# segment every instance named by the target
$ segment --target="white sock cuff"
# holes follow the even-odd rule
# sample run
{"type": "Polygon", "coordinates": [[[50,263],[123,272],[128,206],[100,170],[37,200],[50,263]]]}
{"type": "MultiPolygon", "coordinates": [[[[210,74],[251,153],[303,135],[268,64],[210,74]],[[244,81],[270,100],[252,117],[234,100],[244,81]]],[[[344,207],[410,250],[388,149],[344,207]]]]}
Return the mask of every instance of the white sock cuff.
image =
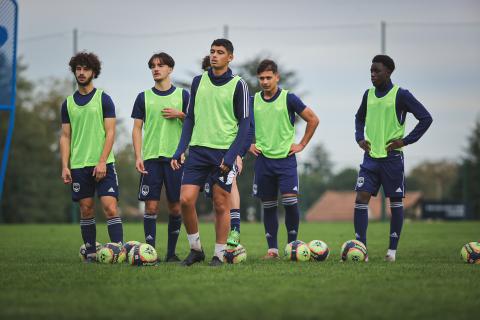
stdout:
{"type": "Polygon", "coordinates": [[[403,202],[391,202],[390,204],[390,208],[402,208],[403,206],[403,202]]]}
{"type": "Polygon", "coordinates": [[[355,204],[354,208],[357,209],[364,210],[368,210],[368,204],[364,204],[356,203],[355,204]]]}
{"type": "Polygon", "coordinates": [[[187,238],[190,245],[190,248],[196,250],[201,250],[201,244],[200,239],[199,232],[198,232],[194,234],[187,234],[187,238]]]}
{"type": "Polygon", "coordinates": [[[144,216],[145,219],[155,219],[155,220],[157,219],[157,215],[155,214],[151,214],[145,213],[144,216]]]}
{"type": "Polygon", "coordinates": [[[271,208],[276,207],[278,206],[277,201],[278,200],[274,200],[272,201],[264,201],[263,204],[263,208],[271,208]]]}
{"type": "Polygon", "coordinates": [[[274,253],[278,255],[278,248],[269,248],[267,252],[270,253],[274,253]]]}
{"type": "Polygon", "coordinates": [[[107,225],[120,224],[122,223],[122,221],[120,217],[115,217],[107,220],[107,225]]]}
{"type": "Polygon", "coordinates": [[[214,255],[218,257],[221,261],[223,261],[223,257],[226,245],[224,244],[215,243],[214,255]]]}
{"type": "Polygon", "coordinates": [[[296,196],[293,196],[289,197],[283,197],[282,200],[282,204],[285,206],[289,206],[294,205],[298,203],[298,198],[296,196]]]}
{"type": "Polygon", "coordinates": [[[80,219],[80,225],[83,226],[90,225],[94,225],[96,223],[95,218],[92,218],[88,219],[80,219]]]}
{"type": "Polygon", "coordinates": [[[388,249],[387,251],[387,255],[395,257],[396,253],[396,250],[388,249]]]}
{"type": "Polygon", "coordinates": [[[240,219],[240,212],[231,212],[230,215],[231,219],[240,219]]]}

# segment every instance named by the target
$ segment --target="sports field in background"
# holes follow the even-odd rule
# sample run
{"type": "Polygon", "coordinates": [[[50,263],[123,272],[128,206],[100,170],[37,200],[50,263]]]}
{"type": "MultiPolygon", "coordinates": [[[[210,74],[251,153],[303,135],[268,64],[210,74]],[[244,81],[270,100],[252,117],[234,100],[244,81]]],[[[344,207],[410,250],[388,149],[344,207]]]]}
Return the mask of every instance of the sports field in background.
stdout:
{"type": "MultiPolygon", "coordinates": [[[[339,263],[339,248],[344,241],[353,238],[353,227],[351,223],[300,224],[299,240],[322,239],[330,246],[331,254],[326,262],[297,263],[285,261],[260,261],[266,250],[262,224],[242,224],[242,244],[247,248],[248,258],[245,264],[211,268],[204,264],[186,268],[170,264],[161,264],[156,267],[132,267],[125,264],[121,265],[84,264],[79,261],[78,250],[82,242],[78,225],[18,225],[0,226],[1,257],[0,262],[0,319],[12,318],[59,319],[161,319],[315,319],[354,319],[359,317],[373,319],[473,319],[478,317],[480,282],[480,265],[469,265],[462,262],[459,253],[463,244],[480,239],[480,222],[456,222],[410,223],[406,222],[397,254],[397,262],[393,264],[382,262],[388,243],[388,223],[371,223],[369,227],[369,263],[339,263]]],[[[202,224],[201,239],[209,261],[213,251],[213,224],[202,224]]],[[[125,240],[143,240],[143,227],[141,223],[124,224],[125,240]]],[[[161,258],[165,256],[166,224],[160,224],[158,230],[157,249],[161,258]]],[[[182,259],[188,253],[188,243],[183,228],[177,252],[182,259]]],[[[98,224],[98,241],[104,243],[108,240],[106,225],[98,224]]],[[[281,224],[279,240],[283,247],[286,241],[285,229],[281,224]]]]}

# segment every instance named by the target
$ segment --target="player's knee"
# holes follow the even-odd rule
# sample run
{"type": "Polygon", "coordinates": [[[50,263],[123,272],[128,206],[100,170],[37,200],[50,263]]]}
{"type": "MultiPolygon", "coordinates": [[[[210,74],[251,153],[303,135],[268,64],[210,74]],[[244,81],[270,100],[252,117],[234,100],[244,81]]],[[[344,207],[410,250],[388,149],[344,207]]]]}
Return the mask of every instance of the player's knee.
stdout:
{"type": "Polygon", "coordinates": [[[181,207],[180,202],[172,202],[174,203],[168,202],[168,210],[169,208],[170,215],[177,216],[181,214],[181,207]]]}
{"type": "Polygon", "coordinates": [[[158,203],[145,202],[145,212],[148,214],[156,214],[158,209],[158,203]]]}
{"type": "Polygon", "coordinates": [[[110,219],[114,217],[118,216],[117,209],[117,208],[116,204],[109,204],[104,206],[104,212],[107,219],[110,219]]]}
{"type": "Polygon", "coordinates": [[[94,206],[90,204],[80,204],[80,210],[81,218],[84,219],[89,219],[94,217],[94,206]]]}
{"type": "Polygon", "coordinates": [[[213,200],[214,207],[217,214],[229,211],[229,205],[228,201],[229,201],[228,197],[220,196],[215,196],[213,200]]]}
{"type": "Polygon", "coordinates": [[[356,203],[368,204],[371,196],[369,193],[365,192],[357,192],[356,199],[356,203]]]}
{"type": "Polygon", "coordinates": [[[215,213],[216,211],[217,215],[219,214],[223,214],[227,212],[229,212],[229,206],[225,203],[217,203],[213,206],[215,206],[215,213]]]}
{"type": "Polygon", "coordinates": [[[193,197],[192,197],[181,195],[180,198],[180,204],[181,210],[187,209],[195,205],[193,197]]]}

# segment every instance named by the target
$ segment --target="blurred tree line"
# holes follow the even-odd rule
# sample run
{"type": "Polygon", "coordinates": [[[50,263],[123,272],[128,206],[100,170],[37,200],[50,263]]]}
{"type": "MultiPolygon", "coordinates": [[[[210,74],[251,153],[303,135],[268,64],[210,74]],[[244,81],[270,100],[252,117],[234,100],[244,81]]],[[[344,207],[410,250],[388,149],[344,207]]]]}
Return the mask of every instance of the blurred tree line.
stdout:
{"type": "MultiPolygon", "coordinates": [[[[5,182],[3,198],[0,207],[0,221],[11,223],[34,222],[71,222],[73,217],[78,216],[78,209],[71,202],[70,187],[63,184],[60,178],[61,170],[58,141],[61,126],[60,107],[66,96],[72,92],[71,80],[46,79],[39,83],[30,81],[26,77],[27,67],[19,60],[17,78],[17,104],[15,126],[5,182]]],[[[468,204],[475,218],[480,218],[480,118],[468,140],[464,156],[459,162],[443,161],[432,161],[421,163],[413,169],[407,178],[407,190],[421,190],[425,199],[432,200],[462,201],[468,204]]],[[[328,152],[322,144],[311,144],[308,159],[299,164],[300,188],[300,206],[303,214],[327,190],[353,190],[356,180],[358,168],[345,168],[337,172],[333,172],[333,165],[328,152]]],[[[143,213],[137,199],[139,176],[135,169],[135,159],[126,124],[118,120],[115,150],[116,164],[120,187],[120,199],[119,206],[124,219],[141,219],[143,213]],[[119,135],[125,139],[118,139],[119,135]]],[[[261,202],[252,196],[254,157],[247,152],[243,165],[243,172],[238,178],[238,184],[241,196],[241,214],[243,220],[248,216],[261,219],[261,202]]],[[[232,68],[246,80],[252,95],[260,90],[256,77],[256,67],[261,59],[260,55],[232,68]]],[[[295,72],[281,69],[281,77],[280,86],[296,91],[298,82],[295,72]]],[[[197,208],[200,215],[209,215],[212,211],[211,201],[200,195],[197,208]]],[[[3,114],[0,118],[0,146],[3,150],[7,119],[3,114]]],[[[166,219],[168,212],[162,197],[159,219],[166,219]]],[[[177,85],[189,88],[189,83],[179,81],[177,85]]],[[[97,207],[97,219],[102,221],[103,215],[97,207]]],[[[303,134],[303,130],[297,130],[298,135],[303,134]]]]}

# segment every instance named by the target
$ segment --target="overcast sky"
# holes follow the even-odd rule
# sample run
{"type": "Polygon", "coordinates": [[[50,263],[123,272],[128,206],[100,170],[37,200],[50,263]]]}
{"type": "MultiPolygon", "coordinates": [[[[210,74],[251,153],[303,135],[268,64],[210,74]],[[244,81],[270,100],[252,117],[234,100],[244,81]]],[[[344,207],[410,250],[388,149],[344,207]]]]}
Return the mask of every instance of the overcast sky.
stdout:
{"type": "MultiPolygon", "coordinates": [[[[155,52],[164,51],[172,55],[176,62],[173,79],[190,81],[192,71],[199,72],[200,58],[207,54],[212,40],[222,36],[224,24],[229,26],[229,37],[235,48],[235,62],[245,61],[261,53],[276,59],[280,67],[297,72],[299,81],[297,91],[304,93],[300,98],[320,116],[320,126],[310,144],[321,143],[328,149],[337,170],[350,166],[358,167],[363,154],[354,141],[354,116],[365,90],[371,86],[369,72],[372,57],[380,52],[380,21],[384,20],[387,24],[386,52],[394,58],[397,68],[392,77],[393,82],[412,92],[433,115],[434,123],[420,142],[405,148],[407,170],[424,160],[457,159],[462,156],[467,138],[480,114],[480,1],[471,0],[389,1],[290,1],[121,1],[19,0],[19,53],[29,66],[27,75],[34,80],[48,85],[47,77],[69,78],[68,62],[72,54],[72,30],[77,27],[79,34],[78,49],[96,52],[102,60],[102,73],[95,85],[106,90],[112,97],[117,107],[117,116],[131,127],[130,113],[137,94],[153,85],[147,65],[148,58],[155,52]]],[[[407,119],[408,131],[416,124],[416,119],[410,114],[407,119]]],[[[299,125],[296,136],[301,137],[304,127],[299,125]]],[[[308,149],[299,159],[308,158],[308,149]]],[[[231,67],[235,73],[235,63],[231,67]]]]}

